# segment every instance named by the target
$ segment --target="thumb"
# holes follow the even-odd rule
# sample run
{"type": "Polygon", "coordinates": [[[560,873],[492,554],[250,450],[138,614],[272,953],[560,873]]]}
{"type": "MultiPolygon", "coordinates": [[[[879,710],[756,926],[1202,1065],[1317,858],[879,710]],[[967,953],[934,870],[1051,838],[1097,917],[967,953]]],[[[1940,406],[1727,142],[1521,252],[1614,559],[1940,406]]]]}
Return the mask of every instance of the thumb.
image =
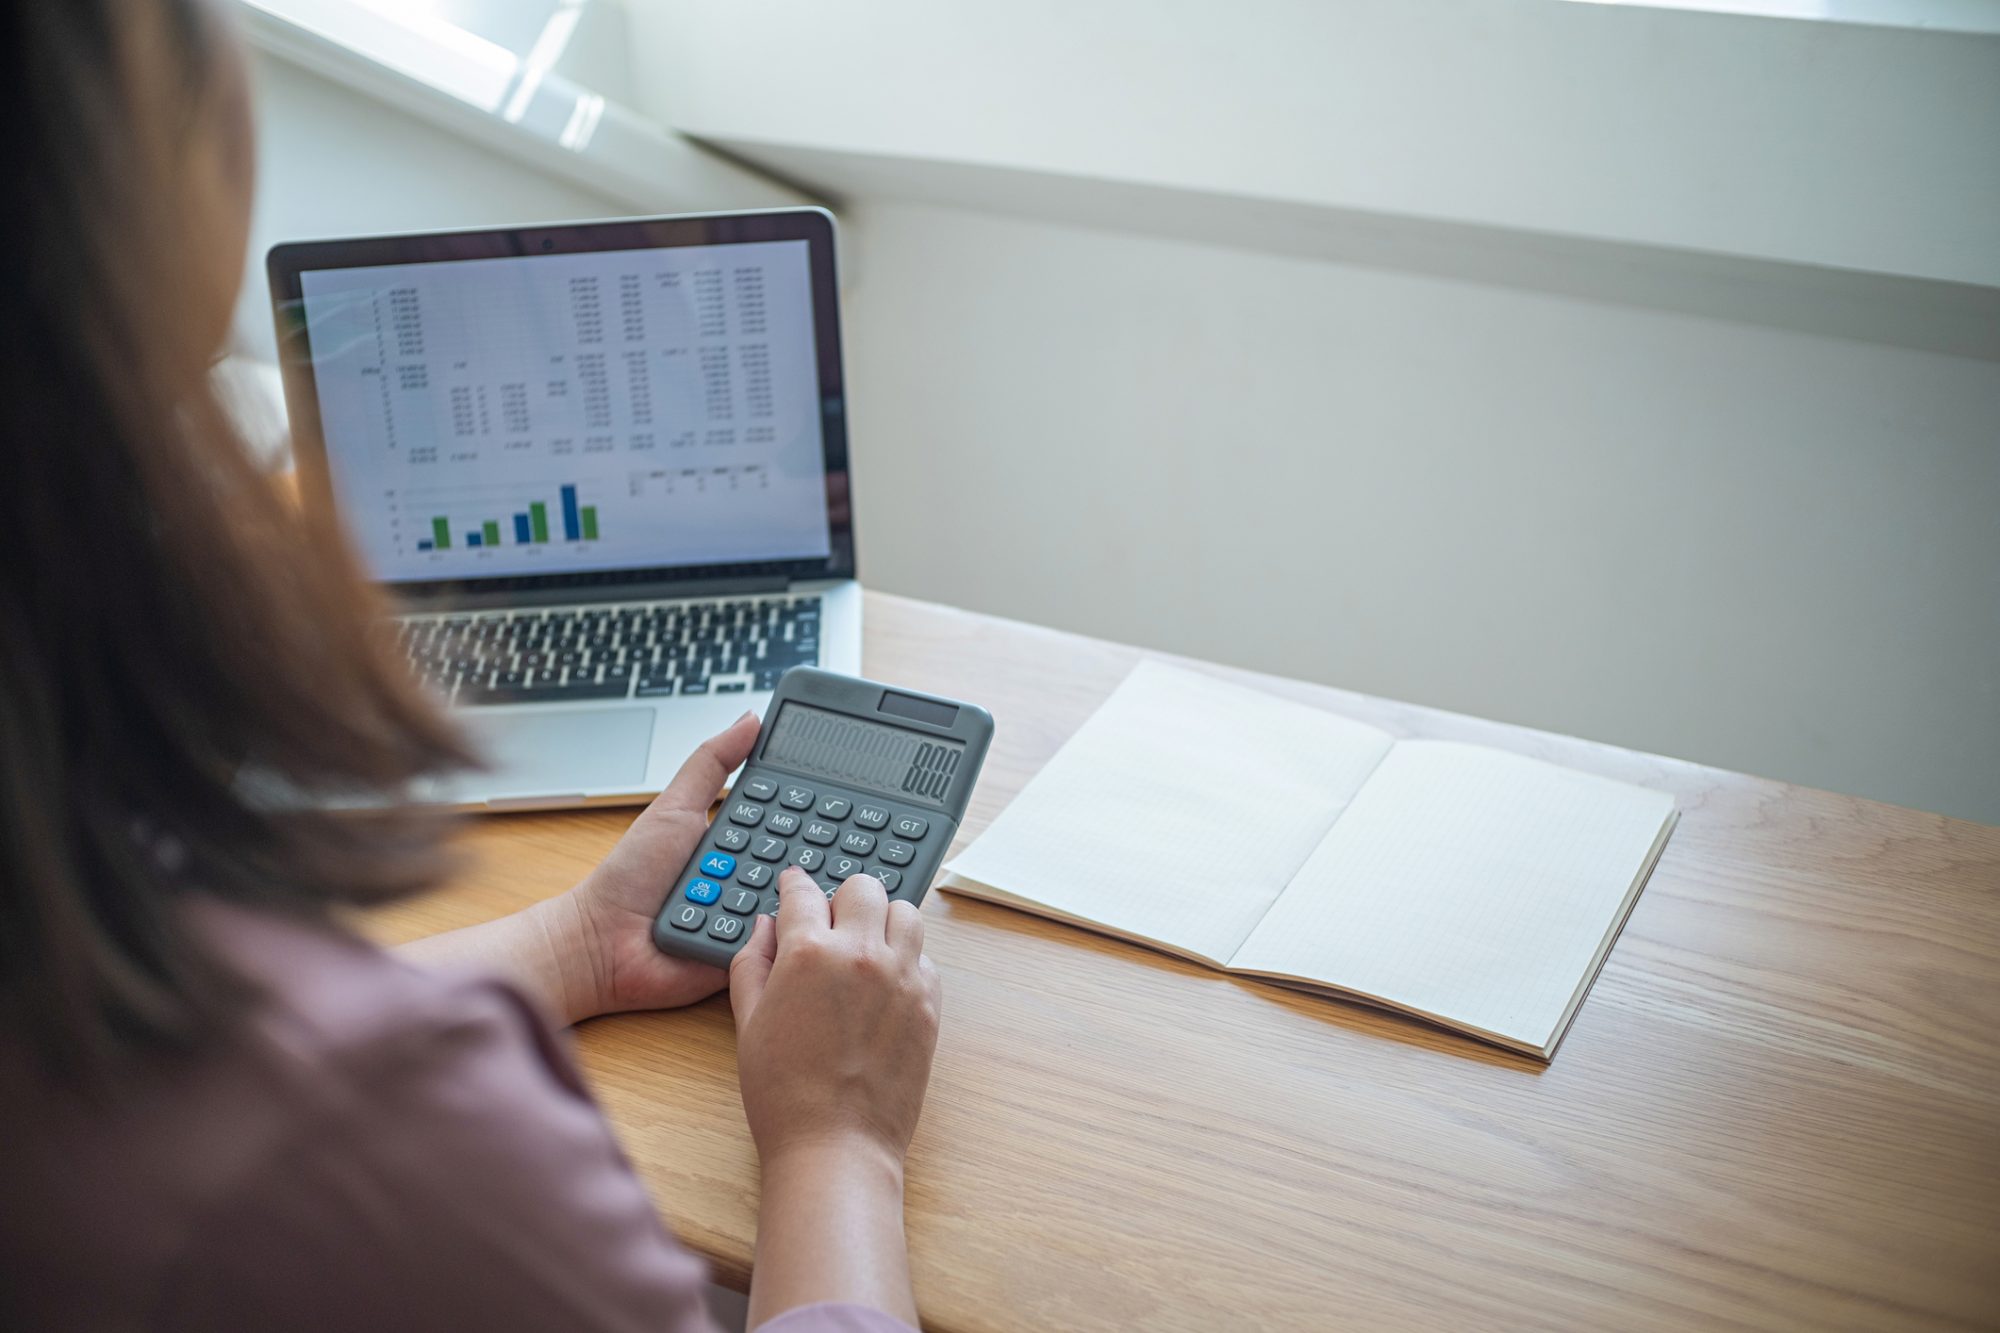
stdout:
{"type": "Polygon", "coordinates": [[[730,964],[729,971],[731,1004],[737,1029],[740,1034],[763,993],[774,964],[776,953],[776,922],[769,915],[759,914],[754,918],[751,937],[740,948],[730,964]]]}

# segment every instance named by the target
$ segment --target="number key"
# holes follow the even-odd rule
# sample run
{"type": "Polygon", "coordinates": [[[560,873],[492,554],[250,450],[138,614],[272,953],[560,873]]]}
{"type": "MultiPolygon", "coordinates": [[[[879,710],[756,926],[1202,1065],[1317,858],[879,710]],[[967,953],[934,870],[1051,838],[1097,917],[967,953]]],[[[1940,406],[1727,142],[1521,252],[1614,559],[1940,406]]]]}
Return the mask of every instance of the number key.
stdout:
{"type": "Polygon", "coordinates": [[[706,922],[707,916],[705,909],[693,903],[684,903],[672,913],[669,919],[675,927],[688,931],[699,931],[706,922]]]}
{"type": "Polygon", "coordinates": [[[762,805],[740,801],[733,804],[729,813],[729,818],[733,823],[753,828],[763,821],[765,811],[762,805]]]}
{"type": "Polygon", "coordinates": [[[825,873],[836,885],[857,874],[863,873],[863,863],[856,858],[836,855],[828,859],[825,873]]]}
{"type": "Polygon", "coordinates": [[[760,836],[753,840],[752,853],[758,860],[775,862],[784,858],[788,849],[787,844],[783,839],[769,836],[760,836]]]}
{"type": "Polygon", "coordinates": [[[894,822],[893,831],[900,837],[913,842],[920,840],[928,829],[927,820],[914,816],[900,816],[894,822]]]}
{"type": "Polygon", "coordinates": [[[751,800],[759,802],[769,802],[777,793],[777,785],[775,781],[764,777],[747,778],[740,786],[738,794],[751,800]]]}
{"type": "Polygon", "coordinates": [[[709,924],[708,934],[716,939],[728,942],[739,939],[743,929],[743,923],[740,918],[728,915],[718,914],[709,924]]]}
{"type": "Polygon", "coordinates": [[[889,812],[884,808],[868,805],[857,806],[854,818],[857,825],[867,830],[879,830],[885,827],[889,819],[889,812]]]}
{"type": "Polygon", "coordinates": [[[737,873],[737,881],[756,889],[760,889],[771,883],[774,873],[770,865],[753,861],[745,864],[737,873]]]}
{"type": "MultiPolygon", "coordinates": [[[[742,888],[732,888],[725,894],[721,905],[725,911],[740,916],[753,914],[757,909],[760,899],[757,892],[742,888]]],[[[756,867],[767,871],[769,867],[756,867]]]]}
{"type": "Polygon", "coordinates": [[[856,830],[847,832],[840,840],[840,846],[843,851],[858,856],[865,856],[874,849],[876,840],[873,834],[856,830]]]}
{"type": "Polygon", "coordinates": [[[915,849],[911,844],[891,839],[882,843],[880,853],[882,859],[889,864],[900,866],[909,864],[914,856],[915,849]]]}
{"type": "Polygon", "coordinates": [[[826,854],[819,848],[807,845],[797,850],[792,857],[792,863],[809,873],[819,870],[826,858],[826,854]]]}

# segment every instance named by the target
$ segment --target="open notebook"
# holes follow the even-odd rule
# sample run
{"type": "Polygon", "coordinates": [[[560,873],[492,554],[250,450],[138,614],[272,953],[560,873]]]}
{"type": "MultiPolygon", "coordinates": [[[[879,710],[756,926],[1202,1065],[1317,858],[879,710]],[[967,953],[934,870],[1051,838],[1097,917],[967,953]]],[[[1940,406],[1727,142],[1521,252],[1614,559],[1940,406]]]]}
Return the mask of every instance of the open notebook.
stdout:
{"type": "Polygon", "coordinates": [[[1670,795],[1463,743],[1400,739],[1356,721],[1193,672],[1142,663],[979,838],[948,865],[939,886],[1151,945],[1229,971],[1358,996],[1545,1059],[1550,1059],[1665,844],[1677,816],[1670,795]]]}

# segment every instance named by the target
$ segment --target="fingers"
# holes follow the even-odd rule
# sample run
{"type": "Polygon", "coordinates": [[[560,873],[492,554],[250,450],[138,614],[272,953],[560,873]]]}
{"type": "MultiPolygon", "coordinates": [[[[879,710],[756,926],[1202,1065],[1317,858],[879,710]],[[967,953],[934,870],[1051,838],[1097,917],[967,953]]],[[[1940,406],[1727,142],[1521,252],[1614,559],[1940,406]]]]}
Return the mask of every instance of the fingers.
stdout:
{"type": "Polygon", "coordinates": [[[924,938],[924,925],[922,915],[916,905],[905,900],[896,900],[888,904],[886,928],[888,942],[899,958],[907,965],[914,965],[921,956],[924,938]]]}
{"type": "Polygon", "coordinates": [[[728,728],[705,741],[693,752],[667,787],[648,810],[670,810],[705,814],[718,795],[729,774],[745,761],[756,741],[760,728],[755,712],[747,712],[728,728]]]}
{"type": "Polygon", "coordinates": [[[759,914],[753,920],[752,933],[731,961],[729,968],[729,986],[732,1009],[739,1032],[748,1021],[766,986],[775,960],[777,944],[776,922],[767,915],[759,914]]]}
{"type": "Polygon", "coordinates": [[[790,941],[828,930],[832,923],[830,906],[820,889],[806,873],[794,865],[781,872],[778,881],[780,904],[777,920],[776,943],[780,949],[790,941]]]}
{"type": "Polygon", "coordinates": [[[831,901],[833,924],[837,930],[854,932],[871,942],[885,939],[888,908],[886,892],[879,880],[867,875],[854,875],[844,881],[831,901]]]}

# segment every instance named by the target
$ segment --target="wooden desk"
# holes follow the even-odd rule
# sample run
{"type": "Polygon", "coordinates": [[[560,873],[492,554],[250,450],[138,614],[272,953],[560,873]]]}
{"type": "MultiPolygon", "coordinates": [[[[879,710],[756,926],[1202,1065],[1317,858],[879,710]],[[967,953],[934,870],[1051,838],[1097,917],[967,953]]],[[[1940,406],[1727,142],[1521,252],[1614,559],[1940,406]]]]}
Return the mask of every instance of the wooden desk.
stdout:
{"type": "MultiPolygon", "coordinates": [[[[1333,690],[1255,677],[1262,686],[1408,734],[1467,739],[1674,791],[1684,811],[1679,828],[1554,1064],[1546,1068],[1383,1013],[1233,980],[1146,950],[943,893],[928,898],[929,949],[945,977],[945,1018],[933,1085],[909,1165],[908,1226],[920,1306],[931,1329],[1172,1329],[1788,1327],[1955,1327],[2000,1321],[2000,830],[1333,690]]],[[[579,1031],[580,1058],[675,1231],[740,1288],[752,1253],[757,1170],[737,1098],[726,1000],[688,1010],[599,1020],[579,1031]]],[[[967,826],[980,830],[1140,658],[1139,651],[889,596],[867,602],[867,673],[989,705],[999,729],[967,826]]],[[[379,936],[393,941],[494,916],[570,885],[615,840],[630,811],[483,819],[468,834],[480,862],[457,886],[380,915],[379,936]]]]}

